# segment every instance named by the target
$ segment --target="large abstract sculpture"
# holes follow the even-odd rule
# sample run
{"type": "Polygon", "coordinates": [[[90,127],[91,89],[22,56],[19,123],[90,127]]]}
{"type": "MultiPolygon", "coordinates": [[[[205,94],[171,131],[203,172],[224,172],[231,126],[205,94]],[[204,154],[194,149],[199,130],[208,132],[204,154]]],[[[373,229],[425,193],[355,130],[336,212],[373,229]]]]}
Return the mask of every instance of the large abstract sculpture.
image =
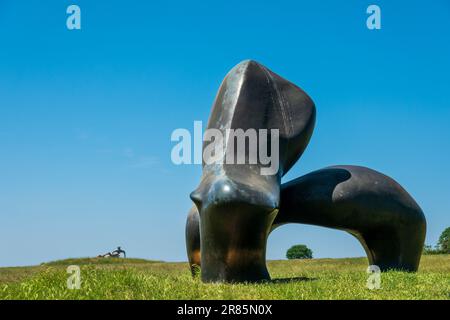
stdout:
{"type": "MultiPolygon", "coordinates": [[[[270,279],[265,260],[266,244],[269,233],[281,225],[288,223],[303,223],[344,230],[355,236],[362,244],[367,254],[370,264],[378,265],[381,270],[394,269],[417,271],[426,231],[425,218],[420,208],[409,194],[397,183],[389,177],[367,168],[352,166],[335,166],[313,172],[281,186],[281,178],[294,164],[305,150],[313,131],[315,120],[315,105],[306,93],[296,86],[254,61],[244,61],[232,69],[225,78],[216,97],[208,124],[208,129],[218,129],[227,138],[226,129],[268,129],[279,129],[279,167],[275,174],[262,176],[260,169],[266,166],[260,160],[255,163],[230,164],[226,162],[204,163],[200,186],[190,195],[195,204],[189,213],[186,228],[187,251],[190,265],[201,265],[202,280],[206,282],[224,281],[229,282],[258,281],[270,279]]],[[[236,148],[234,142],[229,139],[224,141],[225,147],[236,148]]],[[[246,161],[251,156],[247,150],[245,156],[246,161]]],[[[204,150],[210,142],[205,141],[203,146],[204,150]]]]}

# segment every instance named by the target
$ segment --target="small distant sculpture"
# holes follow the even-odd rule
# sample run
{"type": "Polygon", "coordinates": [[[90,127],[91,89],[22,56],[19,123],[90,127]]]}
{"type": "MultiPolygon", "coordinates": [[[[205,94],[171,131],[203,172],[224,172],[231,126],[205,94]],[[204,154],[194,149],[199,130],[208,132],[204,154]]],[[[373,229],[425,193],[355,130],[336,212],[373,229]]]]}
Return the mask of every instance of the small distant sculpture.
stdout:
{"type": "MultiPolygon", "coordinates": [[[[260,169],[266,165],[259,161],[255,164],[204,163],[200,186],[190,195],[195,204],[189,212],[186,227],[186,242],[188,257],[192,272],[197,266],[201,266],[201,277],[204,282],[245,282],[266,280],[270,279],[266,264],[266,244],[268,236],[275,228],[288,223],[299,223],[315,225],[346,231],[358,239],[365,250],[370,264],[378,266],[382,271],[392,269],[417,271],[426,234],[426,220],[421,209],[410,195],[394,180],[374,170],[357,166],[334,166],[315,171],[285,184],[281,185],[281,179],[300,157],[308,144],[314,128],[316,111],[313,101],[303,90],[254,61],[244,61],[233,68],[224,79],[215,100],[208,124],[208,129],[220,130],[225,137],[227,129],[279,129],[279,170],[273,175],[260,175],[260,169]]],[[[234,141],[225,140],[225,146],[236,147],[234,141]]],[[[213,142],[204,140],[203,150],[213,142]]],[[[247,147],[246,160],[250,157],[247,147]]]]}
{"type": "Polygon", "coordinates": [[[117,248],[117,249],[111,252],[105,253],[107,254],[100,255],[97,257],[108,258],[106,257],[119,258],[122,254],[124,259],[125,257],[126,259],[126,252],[124,250],[123,251],[119,245],[117,248]]]}

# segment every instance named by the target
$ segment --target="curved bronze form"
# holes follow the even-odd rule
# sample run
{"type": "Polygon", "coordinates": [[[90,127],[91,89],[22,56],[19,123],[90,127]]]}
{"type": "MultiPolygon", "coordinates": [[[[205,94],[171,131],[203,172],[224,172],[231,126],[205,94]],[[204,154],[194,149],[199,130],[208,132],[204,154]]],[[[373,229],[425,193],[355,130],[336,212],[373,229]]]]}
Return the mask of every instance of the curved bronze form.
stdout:
{"type": "Polygon", "coordinates": [[[186,225],[186,229],[185,233],[186,237],[186,247],[188,254],[188,259],[191,270],[193,277],[195,274],[195,267],[201,265],[200,258],[200,243],[199,220],[199,215],[196,207],[194,205],[189,212],[186,225]]]}
{"type": "MultiPolygon", "coordinates": [[[[232,164],[222,163],[204,164],[201,183],[191,196],[196,206],[190,211],[186,228],[187,251],[190,265],[201,264],[202,281],[223,281],[230,282],[257,281],[271,279],[266,267],[265,254],[267,237],[273,229],[285,223],[307,223],[345,230],[356,236],[365,248],[371,263],[378,264],[381,269],[393,268],[417,270],[425,234],[425,221],[421,210],[410,196],[393,180],[381,174],[366,168],[346,166],[329,168],[317,171],[286,184],[280,188],[281,177],[293,166],[305,149],[311,137],[315,121],[315,105],[303,90],[254,61],[244,61],[232,69],[225,78],[218,92],[208,124],[208,129],[217,129],[227,138],[226,129],[279,129],[279,169],[274,175],[260,175],[260,169],[265,166],[260,160],[254,164],[232,164]]],[[[225,149],[237,147],[228,137],[224,142],[225,149]]],[[[203,149],[210,144],[204,141],[203,149]]],[[[249,158],[248,148],[244,157],[249,158]]]]}
{"type": "Polygon", "coordinates": [[[396,269],[407,271],[417,271],[425,238],[426,224],[423,212],[411,196],[394,180],[378,172],[367,168],[355,166],[335,166],[316,171],[284,184],[281,193],[281,207],[272,227],[272,230],[286,223],[299,223],[315,225],[347,231],[358,239],[364,248],[371,265],[377,265],[381,270],[396,269]]]}

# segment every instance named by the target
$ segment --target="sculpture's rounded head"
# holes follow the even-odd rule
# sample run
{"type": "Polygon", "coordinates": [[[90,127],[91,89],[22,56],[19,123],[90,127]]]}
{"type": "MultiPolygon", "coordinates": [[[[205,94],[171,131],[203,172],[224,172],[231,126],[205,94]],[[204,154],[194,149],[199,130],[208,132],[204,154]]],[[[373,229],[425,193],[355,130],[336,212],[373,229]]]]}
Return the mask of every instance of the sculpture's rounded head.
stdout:
{"type": "Polygon", "coordinates": [[[315,117],[314,103],[303,90],[254,61],[248,60],[239,64],[230,71],[223,81],[217,94],[209,120],[203,145],[203,171],[200,186],[190,195],[198,209],[200,216],[200,225],[202,278],[206,281],[255,281],[269,278],[265,263],[266,240],[279,206],[281,177],[288,171],[301,155],[309,142],[314,127],[315,117]]]}

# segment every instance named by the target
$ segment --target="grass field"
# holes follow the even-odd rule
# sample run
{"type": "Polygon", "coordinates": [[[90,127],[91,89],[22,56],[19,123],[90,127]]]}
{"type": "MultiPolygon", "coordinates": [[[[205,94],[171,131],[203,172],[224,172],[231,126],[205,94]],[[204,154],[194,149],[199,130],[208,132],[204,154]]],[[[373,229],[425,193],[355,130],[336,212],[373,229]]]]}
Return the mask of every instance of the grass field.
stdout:
{"type": "Polygon", "coordinates": [[[419,273],[407,273],[392,271],[381,274],[381,288],[372,290],[367,289],[367,260],[363,258],[335,259],[320,259],[289,261],[269,261],[268,265],[273,281],[259,284],[204,284],[198,278],[192,279],[186,263],[168,263],[138,259],[122,259],[100,258],[70,259],[48,263],[38,266],[10,268],[0,268],[0,299],[297,299],[450,299],[450,255],[422,256],[419,273]],[[67,265],[79,265],[81,270],[81,289],[67,290],[67,279],[69,275],[66,271],[67,265]]]}

